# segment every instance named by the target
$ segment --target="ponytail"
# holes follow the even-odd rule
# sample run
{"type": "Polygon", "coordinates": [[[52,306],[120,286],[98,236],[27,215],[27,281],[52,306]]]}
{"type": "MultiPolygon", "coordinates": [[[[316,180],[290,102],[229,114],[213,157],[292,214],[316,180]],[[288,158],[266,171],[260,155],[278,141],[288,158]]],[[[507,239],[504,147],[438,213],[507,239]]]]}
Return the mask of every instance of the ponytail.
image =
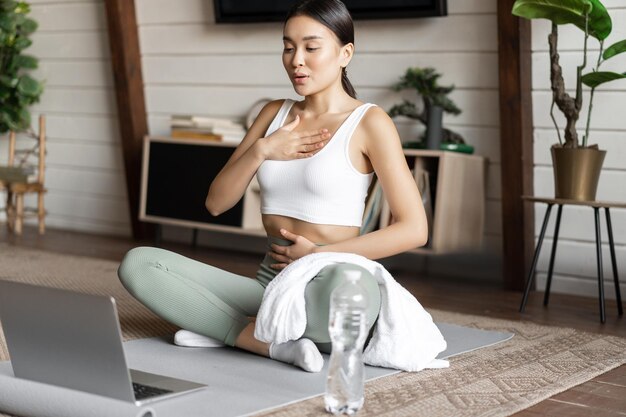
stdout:
{"type": "Polygon", "coordinates": [[[341,80],[344,91],[353,98],[356,99],[356,92],[354,88],[348,78],[347,73],[347,69],[344,67],[342,67],[342,71],[341,80]]]}

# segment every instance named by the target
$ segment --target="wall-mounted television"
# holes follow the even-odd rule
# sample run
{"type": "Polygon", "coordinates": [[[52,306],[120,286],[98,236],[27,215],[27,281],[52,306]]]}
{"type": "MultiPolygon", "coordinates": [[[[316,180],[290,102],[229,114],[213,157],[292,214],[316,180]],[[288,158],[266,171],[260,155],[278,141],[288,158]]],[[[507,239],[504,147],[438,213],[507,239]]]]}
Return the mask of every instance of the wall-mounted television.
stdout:
{"type": "MultiPolygon", "coordinates": [[[[355,20],[410,18],[423,17],[447,16],[447,0],[343,0],[355,20]]],[[[288,11],[296,0],[214,0],[215,16],[216,23],[242,23],[283,21],[288,11]]]]}

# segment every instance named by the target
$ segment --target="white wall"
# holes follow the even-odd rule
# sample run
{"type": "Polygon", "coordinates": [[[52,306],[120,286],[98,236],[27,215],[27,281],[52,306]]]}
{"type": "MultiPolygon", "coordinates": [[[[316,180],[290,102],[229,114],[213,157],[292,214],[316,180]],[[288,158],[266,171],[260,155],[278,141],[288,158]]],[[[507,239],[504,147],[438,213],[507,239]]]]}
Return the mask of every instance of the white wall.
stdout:
{"type": "MultiPolygon", "coordinates": [[[[51,227],[107,234],[130,235],[130,227],[121,149],[117,123],[116,108],[109,55],[104,7],[102,1],[78,0],[31,0],[31,17],[39,23],[39,28],[32,37],[33,43],[26,53],[39,58],[39,69],[33,73],[36,78],[45,81],[45,89],[40,102],[32,108],[33,121],[43,112],[47,117],[48,148],[46,182],[49,191],[45,199],[48,215],[45,222],[51,227]]],[[[26,201],[34,205],[32,197],[26,201]]]]}
{"type": "MultiPolygon", "coordinates": [[[[626,96],[626,81],[622,80],[597,88],[594,99],[590,133],[590,143],[596,143],[607,151],[597,195],[598,200],[626,202],[626,96]]],[[[595,243],[594,213],[591,208],[564,205],[555,262],[555,271],[552,288],[557,292],[594,296],[598,293],[595,243]]],[[[535,196],[554,196],[552,165],[549,148],[558,141],[554,127],[549,115],[551,96],[549,80],[549,61],[547,37],[550,31],[549,21],[532,21],[533,89],[534,149],[534,180],[535,196]]],[[[559,27],[559,48],[566,86],[570,94],[574,95],[576,66],[581,64],[583,39],[581,31],[571,25],[559,27]]],[[[626,291],[626,209],[612,209],[611,215],[618,268],[622,276],[622,294],[626,291]]],[[[613,31],[605,43],[605,48],[615,42],[626,38],[626,0],[605,0],[605,4],[613,20],[613,31]]],[[[538,288],[543,290],[547,273],[556,217],[556,206],[552,212],[538,267],[538,288]]],[[[602,211],[601,222],[602,226],[603,258],[606,297],[614,298],[613,276],[610,260],[606,225],[602,211]]],[[[626,70],[626,56],[622,55],[614,58],[599,68],[619,72],[626,70]]],[[[536,204],[535,209],[535,231],[538,238],[546,208],[544,204],[536,204]]],[[[588,72],[596,62],[599,48],[597,40],[590,38],[589,44],[591,51],[588,60],[588,72]]],[[[577,125],[581,138],[584,131],[589,96],[587,88],[582,111],[577,125]]],[[[555,113],[560,126],[564,126],[564,118],[556,108],[555,113]]]]}
{"type": "MultiPolygon", "coordinates": [[[[296,98],[281,63],[282,23],[215,25],[212,1],[200,0],[136,0],[150,132],[154,134],[167,134],[169,117],[173,113],[188,113],[241,118],[255,101],[264,97],[277,98],[287,97],[296,98]]],[[[395,93],[389,88],[409,66],[432,66],[443,74],[441,83],[457,85],[452,97],[464,112],[459,116],[445,116],[444,124],[463,135],[467,142],[475,146],[476,153],[489,158],[486,228],[485,239],[487,249],[499,255],[501,237],[500,178],[496,0],[449,0],[449,16],[444,18],[410,19],[379,21],[356,21],[356,55],[347,71],[361,100],[375,102],[387,110],[403,97],[415,98],[414,93],[395,93]]],[[[418,129],[417,125],[399,119],[398,126],[404,140],[411,140],[418,129]]]]}

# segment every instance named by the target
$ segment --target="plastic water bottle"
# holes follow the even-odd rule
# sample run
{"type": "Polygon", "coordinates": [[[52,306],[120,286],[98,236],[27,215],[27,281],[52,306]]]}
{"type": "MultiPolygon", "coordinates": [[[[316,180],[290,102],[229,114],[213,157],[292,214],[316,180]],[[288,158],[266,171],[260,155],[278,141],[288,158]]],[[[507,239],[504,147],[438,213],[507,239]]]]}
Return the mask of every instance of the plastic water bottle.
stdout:
{"type": "Polygon", "coordinates": [[[358,270],[346,270],[345,274],[346,282],[334,289],[331,295],[329,323],[329,332],[332,342],[332,347],[325,394],[324,398],[326,411],[335,414],[354,414],[361,408],[364,402],[364,379],[363,346],[366,339],[368,326],[366,312],[368,301],[366,291],[359,282],[362,272],[358,270]]]}

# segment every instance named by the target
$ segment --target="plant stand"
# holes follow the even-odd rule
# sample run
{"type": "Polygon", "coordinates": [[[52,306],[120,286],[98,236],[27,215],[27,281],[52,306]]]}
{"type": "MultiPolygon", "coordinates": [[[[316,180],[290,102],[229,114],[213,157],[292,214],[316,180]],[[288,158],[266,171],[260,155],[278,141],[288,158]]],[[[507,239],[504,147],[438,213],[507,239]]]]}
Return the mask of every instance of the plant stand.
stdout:
{"type": "Polygon", "coordinates": [[[556,250],[558,240],[562,209],[563,205],[580,205],[594,208],[595,220],[596,247],[598,278],[600,315],[601,321],[604,324],[606,319],[605,310],[604,285],[603,276],[600,223],[600,209],[604,208],[605,212],[614,280],[618,310],[618,314],[622,316],[623,312],[615,252],[613,234],[610,213],[610,208],[626,208],[626,203],[595,201],[583,201],[560,199],[542,198],[530,196],[522,196],[523,199],[530,202],[538,202],[547,204],[547,208],[528,277],[519,311],[524,311],[534,275],[550,215],[553,205],[558,205],[557,215],[552,248],[549,265],[544,298],[544,306],[548,305],[550,289],[556,250]]]}

